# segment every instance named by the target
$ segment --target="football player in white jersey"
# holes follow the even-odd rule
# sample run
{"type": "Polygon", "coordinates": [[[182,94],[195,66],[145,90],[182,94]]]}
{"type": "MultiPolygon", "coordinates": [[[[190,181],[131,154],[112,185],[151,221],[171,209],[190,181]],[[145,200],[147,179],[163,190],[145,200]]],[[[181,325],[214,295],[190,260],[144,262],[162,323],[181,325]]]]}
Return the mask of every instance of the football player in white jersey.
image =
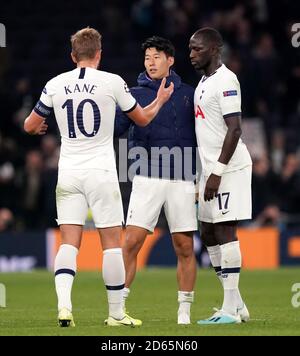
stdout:
{"type": "Polygon", "coordinates": [[[58,223],[61,233],[61,245],[55,260],[55,284],[58,300],[58,321],[60,326],[75,326],[72,314],[71,291],[76,269],[76,258],[81,243],[83,227],[89,206],[93,214],[93,218],[100,235],[103,252],[103,261],[102,272],[107,291],[109,310],[109,316],[105,323],[110,326],[129,325],[141,325],[141,321],[132,318],[125,314],[122,301],[125,278],[125,273],[120,240],[123,217],[123,210],[113,150],[113,137],[115,110],[117,104],[135,123],[144,126],[151,122],[162,106],[173,93],[173,83],[166,89],[164,79],[154,101],[143,109],[136,102],[123,79],[117,75],[97,70],[101,57],[101,35],[95,29],[85,28],[71,36],[72,51],[71,56],[77,68],[54,78],[47,83],[38,102],[24,124],[24,130],[30,134],[45,134],[47,127],[46,121],[53,109],[61,136],[61,147],[58,178],[56,193],[58,223]]]}
{"type": "Polygon", "coordinates": [[[192,64],[196,70],[202,70],[204,74],[197,87],[194,95],[195,123],[198,148],[202,166],[202,170],[199,185],[199,219],[201,223],[201,235],[210,256],[211,262],[224,288],[224,298],[222,308],[215,313],[211,318],[198,321],[199,324],[237,323],[249,320],[249,313],[241,297],[238,286],[241,263],[241,255],[237,232],[238,221],[251,218],[251,178],[252,162],[248,151],[241,139],[241,99],[240,86],[236,75],[221,62],[222,37],[217,30],[210,28],[203,28],[194,33],[189,42],[190,58],[192,64]]]}

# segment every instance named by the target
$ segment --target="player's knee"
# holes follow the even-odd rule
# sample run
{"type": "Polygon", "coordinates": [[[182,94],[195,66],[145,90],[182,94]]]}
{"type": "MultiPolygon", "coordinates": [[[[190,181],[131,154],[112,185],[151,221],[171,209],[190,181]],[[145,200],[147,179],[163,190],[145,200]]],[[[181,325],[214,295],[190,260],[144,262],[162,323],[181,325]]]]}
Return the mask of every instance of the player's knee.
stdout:
{"type": "Polygon", "coordinates": [[[143,244],[143,239],[140,238],[140,237],[132,235],[128,235],[130,236],[126,236],[125,242],[123,248],[123,249],[126,253],[137,254],[142,246],[143,244]]]}
{"type": "Polygon", "coordinates": [[[176,253],[179,258],[188,258],[192,256],[193,256],[193,244],[192,240],[188,240],[184,242],[177,243],[175,247],[176,253]]]}

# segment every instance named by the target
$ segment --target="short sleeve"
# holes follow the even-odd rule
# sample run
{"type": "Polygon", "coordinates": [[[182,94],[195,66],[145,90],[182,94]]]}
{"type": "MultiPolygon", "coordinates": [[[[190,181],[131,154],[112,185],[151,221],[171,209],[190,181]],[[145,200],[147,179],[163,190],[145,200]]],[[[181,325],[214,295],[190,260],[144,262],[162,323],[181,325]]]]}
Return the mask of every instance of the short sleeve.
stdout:
{"type": "Polygon", "coordinates": [[[241,113],[241,97],[240,86],[238,80],[235,75],[223,81],[220,86],[218,92],[221,111],[224,118],[231,116],[237,115],[241,113]]]}
{"type": "Polygon", "coordinates": [[[116,75],[113,84],[113,89],[114,93],[117,103],[120,108],[124,113],[128,113],[135,109],[137,105],[136,99],[133,97],[126,83],[120,76],[116,75]]]}
{"type": "Polygon", "coordinates": [[[34,109],[35,112],[42,117],[47,118],[52,114],[53,110],[53,104],[52,97],[55,93],[54,86],[52,82],[53,81],[49,81],[44,88],[42,92],[39,100],[35,106],[34,109]]]}

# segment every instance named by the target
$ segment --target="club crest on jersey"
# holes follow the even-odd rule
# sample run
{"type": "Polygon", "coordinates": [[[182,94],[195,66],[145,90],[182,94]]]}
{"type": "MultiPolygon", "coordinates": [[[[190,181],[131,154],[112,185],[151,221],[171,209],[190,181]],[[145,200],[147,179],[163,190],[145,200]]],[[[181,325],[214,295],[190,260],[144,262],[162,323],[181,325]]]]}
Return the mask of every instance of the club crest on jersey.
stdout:
{"type": "Polygon", "coordinates": [[[125,92],[130,93],[130,90],[127,84],[128,83],[124,83],[124,86],[125,92]]]}
{"type": "Polygon", "coordinates": [[[45,86],[44,89],[41,91],[45,94],[47,94],[47,91],[45,86]]]}
{"type": "Polygon", "coordinates": [[[237,90],[231,90],[227,91],[224,91],[223,94],[224,97],[231,96],[236,96],[237,94],[237,90]]]}

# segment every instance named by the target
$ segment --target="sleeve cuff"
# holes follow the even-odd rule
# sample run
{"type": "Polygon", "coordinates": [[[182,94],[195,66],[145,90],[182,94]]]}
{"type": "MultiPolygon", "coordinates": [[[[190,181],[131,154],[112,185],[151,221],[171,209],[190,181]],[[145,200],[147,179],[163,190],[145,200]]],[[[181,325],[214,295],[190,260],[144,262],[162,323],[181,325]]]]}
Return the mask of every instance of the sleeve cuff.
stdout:
{"type": "Polygon", "coordinates": [[[135,104],[128,110],[122,112],[126,114],[129,113],[135,109],[137,105],[137,101],[135,101],[135,104]]]}
{"type": "Polygon", "coordinates": [[[225,119],[229,117],[236,117],[241,116],[241,112],[234,112],[232,113],[231,113],[223,115],[224,120],[225,119]]]}

